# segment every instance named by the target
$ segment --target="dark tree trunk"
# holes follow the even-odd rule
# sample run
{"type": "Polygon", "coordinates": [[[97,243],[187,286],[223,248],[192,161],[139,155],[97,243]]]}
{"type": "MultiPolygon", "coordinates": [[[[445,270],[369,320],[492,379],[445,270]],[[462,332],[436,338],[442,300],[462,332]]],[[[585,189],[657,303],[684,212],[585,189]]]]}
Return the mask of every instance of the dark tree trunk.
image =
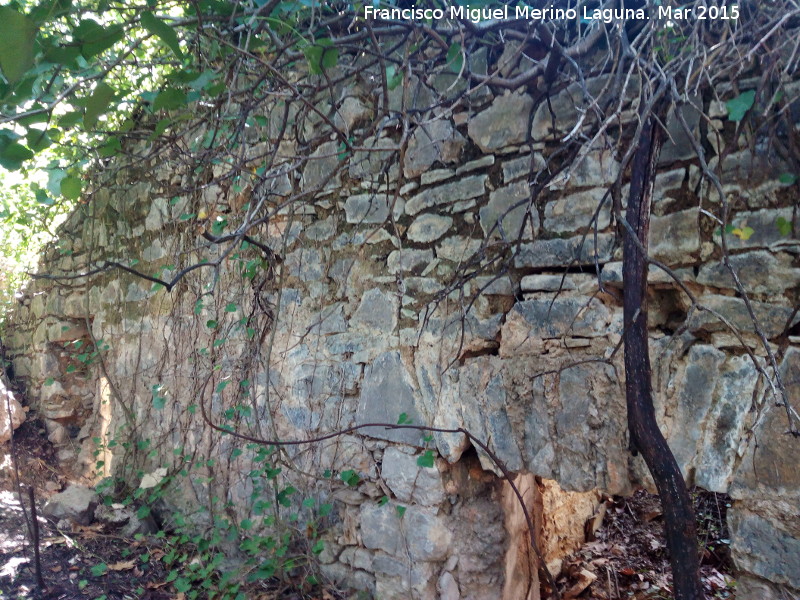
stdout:
{"type": "MultiPolygon", "coordinates": [[[[641,453],[657,486],[664,513],[667,544],[670,554],[675,600],[695,600],[703,598],[699,575],[699,558],[694,511],[691,499],[676,460],[656,422],[652,393],[647,324],[647,298],[646,294],[648,262],[627,229],[624,238],[623,276],[624,282],[624,347],[628,425],[632,449],[641,453]]],[[[661,128],[653,117],[649,117],[643,129],[642,136],[633,159],[630,192],[626,218],[645,250],[648,246],[650,210],[656,166],[663,136],[661,128]]]]}

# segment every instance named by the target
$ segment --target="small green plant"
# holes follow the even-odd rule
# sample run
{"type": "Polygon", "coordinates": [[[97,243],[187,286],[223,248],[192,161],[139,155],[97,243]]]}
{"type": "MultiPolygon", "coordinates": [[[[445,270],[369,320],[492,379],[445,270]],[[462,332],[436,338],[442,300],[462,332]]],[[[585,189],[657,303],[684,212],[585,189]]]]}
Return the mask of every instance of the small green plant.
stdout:
{"type": "MultiPolygon", "coordinates": [[[[334,508],[331,503],[319,503],[314,497],[303,497],[295,487],[286,483],[275,448],[251,444],[246,447],[231,449],[231,457],[250,459],[253,466],[248,476],[252,489],[249,499],[250,514],[242,518],[236,517],[237,507],[224,498],[212,497],[208,506],[191,515],[177,510],[165,518],[166,526],[155,535],[161,550],[136,555],[143,565],[157,559],[167,570],[166,582],[188,599],[211,598],[222,600],[245,600],[245,586],[263,580],[295,574],[301,569],[308,572],[303,579],[309,585],[315,585],[318,580],[313,571],[313,558],[325,550],[325,521],[334,508]],[[246,559],[238,565],[225,561],[232,546],[236,546],[246,559]]],[[[148,518],[156,512],[155,507],[169,498],[171,487],[180,478],[193,478],[208,486],[214,479],[207,475],[217,462],[213,459],[199,460],[176,450],[177,468],[172,469],[173,473],[114,499],[110,495],[103,498],[105,504],[116,502],[134,508],[139,519],[148,518]]],[[[97,487],[98,491],[109,493],[121,488],[121,481],[108,477],[97,487]]],[[[354,470],[347,470],[340,473],[341,485],[358,485],[360,478],[354,470]]],[[[138,442],[137,447],[152,457],[151,441],[138,442]]],[[[91,573],[96,576],[104,574],[107,566],[103,563],[93,566],[91,573]]],[[[96,439],[98,455],[104,446],[96,439]]],[[[139,470],[140,479],[148,476],[139,470]]]]}

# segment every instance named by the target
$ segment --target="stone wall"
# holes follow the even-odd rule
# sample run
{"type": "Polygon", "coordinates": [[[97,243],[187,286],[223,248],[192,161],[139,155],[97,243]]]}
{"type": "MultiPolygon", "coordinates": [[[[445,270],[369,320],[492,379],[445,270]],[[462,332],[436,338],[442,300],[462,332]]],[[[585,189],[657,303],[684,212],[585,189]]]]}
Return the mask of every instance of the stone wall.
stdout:
{"type": "MultiPolygon", "coordinates": [[[[170,291],[115,268],[88,277],[32,280],[4,341],[62,460],[86,476],[119,475],[134,484],[163,466],[172,478],[187,453],[204,461],[191,477],[173,477],[175,504],[188,510],[213,504],[215,495],[231,502],[238,517],[252,515],[254,482],[248,475],[260,460],[257,449],[212,429],[200,417],[204,410],[215,423],[258,438],[297,440],[367,423],[388,422],[468,429],[513,471],[537,476],[518,476],[535,511],[547,563],[555,571],[563,554],[574,548],[597,501],[597,491],[623,495],[650,481],[642,462],[628,453],[622,361],[621,253],[609,201],[598,205],[620,172],[619,139],[603,137],[530,202],[530,187],[558,165],[561,136],[573,129],[582,101],[571,86],[552,99],[553,114],[526,93],[478,94],[462,112],[429,115],[411,131],[404,163],[397,163],[398,132],[390,128],[343,163],[337,142],[322,143],[298,172],[276,166],[269,193],[211,185],[189,196],[175,193],[191,186],[193,174],[131,142],[139,161],[99,180],[43,257],[40,273],[75,274],[110,259],[165,278],[198,260],[220,261],[220,267],[195,270],[170,291]],[[248,235],[271,248],[272,257],[253,245],[232,250],[206,242],[199,233],[234,216],[244,203],[259,203],[272,217],[248,235]],[[307,201],[282,204],[294,191],[321,188],[307,201]]],[[[756,366],[768,367],[749,315],[721,261],[718,232],[707,214],[719,208],[672,121],[674,142],[666,144],[656,185],[650,252],[677,272],[687,289],[741,330],[738,338],[711,313],[695,309],[676,283],[654,267],[650,281],[651,348],[658,417],[689,483],[734,496],[730,517],[734,558],[741,573],[740,598],[765,598],[781,585],[800,590],[800,445],[785,430],[784,410],[766,400],[756,366]]],[[[325,574],[380,598],[465,599],[536,597],[525,584],[530,573],[524,529],[496,464],[462,435],[373,427],[307,446],[285,447],[277,456],[287,482],[335,505],[321,558],[325,574]],[[433,467],[419,466],[427,448],[437,451],[433,467]]],[[[753,301],[754,312],[775,349],[791,399],[800,399],[800,345],[795,324],[800,276],[796,188],[780,184],[781,159],[733,143],[718,172],[733,205],[733,226],[753,228],[752,236],[727,235],[736,267],[753,301]],[[776,225],[780,217],[794,226],[788,235],[776,225]]],[[[374,98],[363,83],[343,90],[335,118],[354,130],[372,114],[374,98]]],[[[270,126],[253,132],[253,139],[270,141],[270,126]]],[[[683,109],[699,133],[699,112],[683,109]]],[[[263,141],[244,149],[254,156],[263,151],[263,141]]],[[[711,125],[724,130],[723,111],[711,125]]],[[[601,78],[588,81],[589,89],[602,88],[601,78]]]]}

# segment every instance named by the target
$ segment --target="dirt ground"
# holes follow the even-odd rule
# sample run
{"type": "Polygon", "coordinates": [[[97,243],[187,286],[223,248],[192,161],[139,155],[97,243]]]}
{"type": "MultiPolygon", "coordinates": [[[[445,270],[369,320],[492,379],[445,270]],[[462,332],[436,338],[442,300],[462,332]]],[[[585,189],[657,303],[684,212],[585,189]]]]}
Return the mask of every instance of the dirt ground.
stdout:
{"type": "MultiPolygon", "coordinates": [[[[164,539],[153,536],[125,538],[109,524],[76,525],[65,531],[39,517],[41,575],[46,586],[42,591],[37,585],[34,554],[29,532],[30,516],[26,492],[23,498],[26,510],[22,509],[17,484],[17,475],[24,491],[31,485],[36,491],[36,504],[41,508],[49,495],[63,488],[68,481],[58,468],[54,453],[39,422],[30,417],[14,434],[16,469],[11,457],[11,446],[8,442],[0,447],[0,599],[179,599],[205,598],[205,594],[178,591],[168,569],[160,559],[165,554],[164,539]]],[[[564,598],[587,598],[605,600],[671,599],[669,566],[663,535],[663,519],[658,498],[641,491],[630,498],[607,498],[605,505],[605,515],[593,538],[565,560],[557,582],[564,598]]],[[[695,496],[703,557],[703,582],[707,598],[725,599],[735,597],[725,522],[727,496],[696,491],[695,496]]],[[[274,580],[244,585],[239,596],[243,599],[270,600],[335,600],[346,597],[330,587],[302,585],[298,582],[274,580]]]]}

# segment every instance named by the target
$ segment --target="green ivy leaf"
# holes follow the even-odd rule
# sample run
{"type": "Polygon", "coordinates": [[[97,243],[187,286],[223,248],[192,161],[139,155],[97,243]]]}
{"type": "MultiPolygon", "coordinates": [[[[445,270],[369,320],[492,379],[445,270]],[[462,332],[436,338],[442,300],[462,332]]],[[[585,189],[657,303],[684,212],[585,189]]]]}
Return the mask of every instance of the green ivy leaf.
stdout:
{"type": "Polygon", "coordinates": [[[432,468],[434,465],[434,454],[432,450],[427,450],[417,458],[417,465],[424,468],[432,468]]]}
{"type": "Polygon", "coordinates": [[[790,185],[794,184],[797,180],[797,176],[791,173],[783,173],[778,177],[779,182],[786,185],[790,185]]]}
{"type": "Polygon", "coordinates": [[[360,476],[353,470],[344,470],[340,475],[340,479],[345,482],[349,486],[354,487],[358,485],[360,481],[360,476]]]}
{"type": "Polygon", "coordinates": [[[390,91],[395,89],[402,83],[404,76],[402,70],[397,69],[396,65],[389,65],[386,69],[387,86],[390,91]]]}
{"type": "Polygon", "coordinates": [[[107,572],[108,568],[105,563],[99,563],[99,564],[92,566],[90,570],[93,576],[98,577],[103,575],[107,572]]]}
{"type": "Polygon", "coordinates": [[[754,89],[744,92],[737,97],[726,102],[726,106],[728,111],[728,119],[735,122],[740,122],[752,107],[754,103],[756,93],[754,89]]]}
{"type": "Polygon", "coordinates": [[[34,22],[26,16],[7,6],[2,6],[0,10],[0,68],[8,81],[13,84],[20,80],[23,76],[34,64],[35,48],[35,40],[38,28],[34,22]]]}
{"type": "Polygon", "coordinates": [[[124,29],[119,25],[113,25],[106,28],[95,21],[91,19],[84,19],[79,23],[78,27],[73,30],[73,38],[77,40],[81,43],[81,52],[86,60],[100,53],[114,45],[118,41],[122,40],[125,34],[124,29]]]}
{"type": "Polygon", "coordinates": [[[397,505],[395,508],[398,515],[398,517],[402,519],[407,509],[407,508],[403,506],[397,505]]]}
{"type": "Polygon", "coordinates": [[[464,58],[461,45],[457,42],[454,42],[449,48],[446,57],[447,65],[454,73],[460,73],[463,67],[464,58]]]}
{"type": "Polygon", "coordinates": [[[0,141],[0,165],[8,170],[16,170],[20,168],[23,162],[33,157],[34,153],[28,148],[17,142],[4,139],[0,141]]]}
{"type": "Polygon", "coordinates": [[[72,200],[76,200],[80,197],[82,189],[82,184],[81,180],[75,177],[64,177],[60,183],[60,190],[62,195],[67,199],[72,200]]]}
{"type": "Polygon", "coordinates": [[[91,96],[87,99],[85,109],[84,120],[84,129],[89,130],[94,129],[100,115],[106,111],[115,94],[115,89],[101,80],[96,86],[91,96]]]}
{"type": "Polygon", "coordinates": [[[307,59],[309,64],[309,69],[312,74],[320,74],[325,70],[335,67],[338,62],[338,50],[329,38],[322,38],[311,44],[307,45],[303,48],[303,52],[307,59]]]}
{"type": "Polygon", "coordinates": [[[153,101],[153,110],[157,111],[162,109],[169,110],[175,109],[186,104],[187,100],[186,94],[181,90],[174,88],[167,88],[158,94],[153,101]]]}
{"type": "Polygon", "coordinates": [[[323,540],[320,539],[316,541],[311,550],[313,554],[317,555],[321,553],[324,549],[325,546],[323,540]]]}
{"type": "Polygon", "coordinates": [[[149,516],[151,511],[149,507],[145,505],[143,505],[137,510],[136,514],[139,519],[143,519],[149,516]]]}
{"type": "Polygon", "coordinates": [[[790,236],[792,229],[792,223],[784,217],[780,216],[776,219],[776,225],[778,229],[782,236],[790,236]]]}
{"type": "Polygon", "coordinates": [[[141,17],[141,24],[147,31],[156,36],[174,53],[177,58],[182,59],[183,57],[178,37],[174,30],[162,20],[146,10],[141,17]]]}
{"type": "Polygon", "coordinates": [[[234,303],[228,303],[225,307],[225,312],[232,313],[232,312],[236,312],[238,306],[234,303]]]}

